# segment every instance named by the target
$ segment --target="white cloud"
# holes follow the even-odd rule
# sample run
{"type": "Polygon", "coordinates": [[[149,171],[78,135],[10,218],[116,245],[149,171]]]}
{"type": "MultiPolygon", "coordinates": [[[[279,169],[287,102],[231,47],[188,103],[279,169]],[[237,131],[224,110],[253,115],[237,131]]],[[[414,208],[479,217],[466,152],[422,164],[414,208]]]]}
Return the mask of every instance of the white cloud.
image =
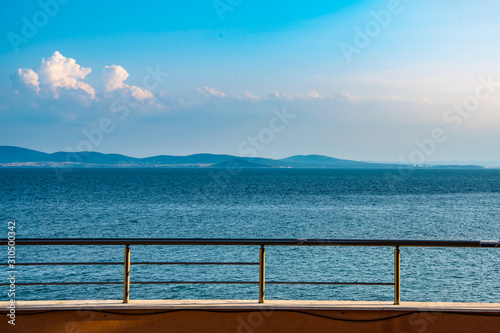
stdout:
{"type": "Polygon", "coordinates": [[[252,94],[251,92],[246,91],[241,95],[236,97],[238,101],[249,100],[259,100],[260,98],[252,94]]]}
{"type": "Polygon", "coordinates": [[[23,69],[19,68],[16,73],[16,74],[11,76],[13,83],[15,88],[19,90],[24,90],[33,91],[37,93],[40,91],[40,84],[38,74],[31,69],[23,69]]]}
{"type": "MultiPolygon", "coordinates": [[[[114,110],[117,98],[125,96],[131,97],[137,102],[144,102],[133,104],[134,110],[144,113],[167,109],[164,105],[157,102],[152,92],[136,86],[132,86],[125,83],[129,75],[123,67],[117,65],[105,66],[101,75],[104,85],[102,90],[96,92],[93,87],[84,81],[87,76],[93,69],[80,66],[75,59],[65,57],[56,50],[51,56],[42,59],[39,67],[32,69],[19,68],[10,76],[14,89],[12,96],[12,102],[39,109],[47,110],[47,113],[63,115],[67,118],[71,110],[83,111],[79,114],[84,117],[83,110],[89,110],[90,106],[94,110],[114,110]]],[[[177,105],[168,98],[169,105],[177,105]]]]}
{"type": "Polygon", "coordinates": [[[67,58],[57,51],[55,51],[53,55],[47,59],[43,58],[38,71],[41,83],[48,86],[55,98],[59,98],[59,88],[70,90],[82,90],[88,94],[92,99],[95,98],[95,92],[93,87],[82,81],[92,70],[91,68],[84,68],[77,64],[75,59],[71,58],[67,58]]]}
{"type": "Polygon", "coordinates": [[[104,66],[101,76],[102,81],[105,83],[105,89],[108,91],[112,91],[118,89],[123,89],[125,86],[124,81],[128,78],[129,74],[123,67],[115,65],[109,66],[104,66]]]}
{"type": "Polygon", "coordinates": [[[313,90],[306,94],[298,94],[292,95],[285,92],[277,92],[277,91],[273,93],[268,95],[265,99],[276,99],[287,100],[308,99],[320,99],[321,97],[317,91],[313,90]]]}
{"type": "Polygon", "coordinates": [[[109,92],[116,91],[116,90],[125,91],[134,97],[139,100],[152,99],[153,95],[151,91],[142,89],[136,86],[130,86],[123,82],[129,77],[128,72],[122,67],[118,65],[112,65],[110,66],[105,66],[102,71],[101,78],[105,85],[105,90],[109,92]]]}
{"type": "Polygon", "coordinates": [[[269,95],[268,95],[266,99],[285,99],[290,100],[294,99],[294,97],[285,92],[282,92],[280,93],[276,91],[276,92],[269,95]]]}
{"type": "Polygon", "coordinates": [[[320,98],[320,97],[319,93],[314,90],[312,90],[312,91],[308,93],[308,97],[311,98],[320,98]]]}
{"type": "Polygon", "coordinates": [[[207,96],[214,96],[218,97],[223,98],[227,95],[226,94],[213,88],[209,88],[208,86],[203,86],[205,87],[200,87],[196,88],[197,91],[207,96]]]}
{"type": "Polygon", "coordinates": [[[340,92],[335,95],[335,99],[343,100],[347,100],[351,102],[356,102],[361,100],[362,98],[358,96],[350,94],[351,93],[345,92],[340,92]]]}
{"type": "Polygon", "coordinates": [[[131,95],[137,99],[142,100],[148,99],[152,99],[154,97],[153,96],[152,92],[148,90],[144,90],[136,86],[130,86],[127,88],[129,88],[131,95]]]}

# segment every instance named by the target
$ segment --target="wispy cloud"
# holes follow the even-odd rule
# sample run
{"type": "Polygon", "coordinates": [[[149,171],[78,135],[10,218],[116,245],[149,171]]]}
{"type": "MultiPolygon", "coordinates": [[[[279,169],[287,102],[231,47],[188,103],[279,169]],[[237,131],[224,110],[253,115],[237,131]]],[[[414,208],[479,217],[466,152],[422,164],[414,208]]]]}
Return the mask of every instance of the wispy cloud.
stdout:
{"type": "Polygon", "coordinates": [[[352,102],[356,102],[362,100],[362,98],[358,96],[351,94],[348,92],[342,92],[335,94],[335,99],[340,100],[348,101],[352,102]]]}
{"type": "Polygon", "coordinates": [[[246,91],[236,97],[237,100],[242,101],[257,101],[261,99],[250,92],[246,91]]]}
{"type": "Polygon", "coordinates": [[[226,94],[213,88],[209,88],[209,87],[205,85],[204,87],[197,87],[196,90],[202,94],[206,96],[213,96],[217,97],[222,98],[226,97],[226,94]]]}
{"type": "Polygon", "coordinates": [[[268,99],[280,99],[291,100],[295,98],[291,95],[285,92],[280,92],[276,91],[276,92],[270,94],[265,98],[268,99]]]}
{"type": "Polygon", "coordinates": [[[320,97],[319,93],[314,90],[312,90],[312,91],[308,93],[308,97],[311,98],[320,98],[320,97]]]}

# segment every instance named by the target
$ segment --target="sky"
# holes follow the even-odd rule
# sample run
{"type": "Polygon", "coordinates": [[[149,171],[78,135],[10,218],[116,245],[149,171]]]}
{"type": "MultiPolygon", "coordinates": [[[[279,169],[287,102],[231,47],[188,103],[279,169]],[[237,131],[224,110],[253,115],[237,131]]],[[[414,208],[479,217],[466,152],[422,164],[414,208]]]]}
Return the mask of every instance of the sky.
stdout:
{"type": "Polygon", "coordinates": [[[119,153],[137,157],[209,153],[282,158],[294,155],[320,154],[345,159],[418,164],[440,161],[500,161],[500,42],[500,2],[484,0],[478,3],[467,1],[302,1],[220,0],[170,1],[108,1],[43,0],[2,2],[0,10],[0,145],[14,145],[47,152],[90,150],[107,153],[119,153]]]}

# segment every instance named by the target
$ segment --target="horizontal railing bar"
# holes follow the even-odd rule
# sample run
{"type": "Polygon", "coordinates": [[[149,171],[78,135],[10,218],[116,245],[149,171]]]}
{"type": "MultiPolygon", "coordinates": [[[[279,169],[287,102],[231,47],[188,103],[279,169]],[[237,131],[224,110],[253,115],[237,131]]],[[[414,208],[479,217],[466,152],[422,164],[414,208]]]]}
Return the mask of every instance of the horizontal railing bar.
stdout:
{"type": "MultiPolygon", "coordinates": [[[[123,266],[123,263],[105,262],[77,262],[73,263],[69,262],[53,262],[49,263],[43,262],[39,262],[41,263],[15,263],[16,266],[44,266],[57,265],[55,266],[62,265],[113,265],[119,265],[123,266]]],[[[0,266],[6,266],[11,264],[0,263],[0,266]]]]}
{"type": "Polygon", "coordinates": [[[258,284],[258,282],[248,281],[142,281],[138,282],[131,282],[131,284],[258,284]]]}
{"type": "MultiPolygon", "coordinates": [[[[258,282],[234,281],[150,281],[132,282],[131,280],[130,284],[258,284],[258,282]]],[[[16,286],[47,285],[99,285],[124,284],[121,280],[120,282],[54,282],[32,283],[16,283],[16,286]]],[[[10,284],[2,283],[1,282],[0,286],[7,286],[10,284]]]]}
{"type": "Polygon", "coordinates": [[[135,265],[257,265],[258,267],[259,263],[257,262],[139,262],[133,263],[133,262],[130,264],[135,265]]]}
{"type": "Polygon", "coordinates": [[[292,282],[282,281],[270,282],[266,281],[266,284],[299,284],[320,285],[381,285],[394,286],[394,283],[390,283],[364,282],[292,282]]]}
{"type": "MultiPolygon", "coordinates": [[[[359,282],[318,282],[296,281],[275,281],[267,282],[266,280],[266,284],[277,284],[281,285],[290,284],[296,285],[300,284],[309,285],[382,285],[393,286],[395,283],[359,282]]],[[[130,282],[130,284],[257,284],[260,282],[250,281],[138,281],[134,282],[130,282]]],[[[122,284],[124,282],[45,282],[41,283],[16,283],[16,285],[24,286],[37,285],[99,285],[122,284]]],[[[5,283],[1,283],[0,286],[8,286],[9,284],[5,283]]]]}
{"type": "MultiPolygon", "coordinates": [[[[226,239],[180,238],[158,238],[154,239],[140,238],[56,238],[51,239],[41,238],[35,238],[31,239],[16,239],[15,244],[18,245],[240,245],[250,245],[299,246],[398,246],[421,247],[500,247],[500,241],[461,240],[374,240],[352,239],[226,239]]],[[[8,239],[1,239],[0,245],[8,245],[8,239]]]]}
{"type": "MultiPolygon", "coordinates": [[[[123,281],[119,282],[50,282],[30,283],[20,283],[16,282],[15,285],[18,286],[26,286],[47,285],[102,285],[119,284],[123,284],[123,281]]],[[[10,284],[8,284],[2,283],[0,286],[6,286],[10,284]]]]}
{"type": "MultiPolygon", "coordinates": [[[[247,262],[131,262],[130,265],[259,265],[259,263],[247,262]]],[[[43,262],[39,263],[16,263],[15,266],[35,266],[58,265],[119,265],[123,266],[123,263],[113,262],[78,262],[74,263],[68,262],[56,262],[46,263],[43,262]]],[[[11,265],[6,263],[0,263],[0,266],[6,266],[11,265]]]]}

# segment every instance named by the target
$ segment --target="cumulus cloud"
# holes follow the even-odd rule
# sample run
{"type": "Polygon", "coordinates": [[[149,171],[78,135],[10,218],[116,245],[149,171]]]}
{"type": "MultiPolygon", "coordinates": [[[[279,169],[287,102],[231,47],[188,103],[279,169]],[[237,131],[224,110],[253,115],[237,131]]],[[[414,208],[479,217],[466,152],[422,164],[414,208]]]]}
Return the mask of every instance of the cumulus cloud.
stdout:
{"type": "Polygon", "coordinates": [[[122,67],[118,65],[112,65],[110,66],[105,66],[102,71],[101,78],[104,83],[105,90],[109,92],[116,91],[127,92],[132,96],[139,100],[152,99],[153,95],[151,91],[140,88],[136,86],[131,86],[123,82],[129,77],[128,72],[122,67]]]}
{"type": "Polygon", "coordinates": [[[40,84],[38,74],[31,69],[23,69],[19,68],[15,74],[11,76],[12,81],[16,90],[27,91],[33,91],[37,93],[40,91],[40,84]]]}
{"type": "Polygon", "coordinates": [[[42,84],[47,86],[53,94],[55,98],[58,98],[60,93],[60,89],[73,90],[82,90],[92,98],[95,98],[95,91],[93,87],[82,81],[93,70],[90,68],[84,68],[77,64],[75,59],[71,58],[67,58],[57,51],[55,51],[53,55],[47,59],[43,58],[38,71],[38,75],[42,84]]]}
{"type": "Polygon", "coordinates": [[[148,99],[152,99],[153,97],[153,95],[151,91],[142,89],[136,86],[131,86],[129,87],[131,95],[137,99],[142,100],[148,99]]]}
{"type": "Polygon", "coordinates": [[[125,86],[124,81],[128,78],[129,74],[123,67],[116,65],[109,66],[105,66],[102,72],[101,78],[105,85],[105,89],[108,91],[111,91],[119,89],[123,89],[125,86]]]}
{"type": "Polygon", "coordinates": [[[213,96],[223,98],[227,95],[226,94],[213,88],[209,88],[208,86],[203,86],[205,87],[200,87],[196,88],[196,90],[204,95],[209,96],[213,96]]]}
{"type": "Polygon", "coordinates": [[[20,68],[10,76],[14,90],[11,101],[38,110],[47,110],[47,114],[54,112],[65,117],[76,110],[81,111],[111,110],[115,109],[118,98],[126,97],[135,99],[134,108],[137,112],[146,112],[165,109],[164,105],[159,103],[151,91],[135,86],[126,84],[129,75],[123,67],[116,65],[104,66],[101,76],[104,86],[100,91],[96,91],[91,85],[85,82],[86,77],[91,73],[93,69],[80,66],[75,59],[65,57],[60,52],[56,51],[51,55],[42,59],[40,65],[34,69],[20,68]]]}

